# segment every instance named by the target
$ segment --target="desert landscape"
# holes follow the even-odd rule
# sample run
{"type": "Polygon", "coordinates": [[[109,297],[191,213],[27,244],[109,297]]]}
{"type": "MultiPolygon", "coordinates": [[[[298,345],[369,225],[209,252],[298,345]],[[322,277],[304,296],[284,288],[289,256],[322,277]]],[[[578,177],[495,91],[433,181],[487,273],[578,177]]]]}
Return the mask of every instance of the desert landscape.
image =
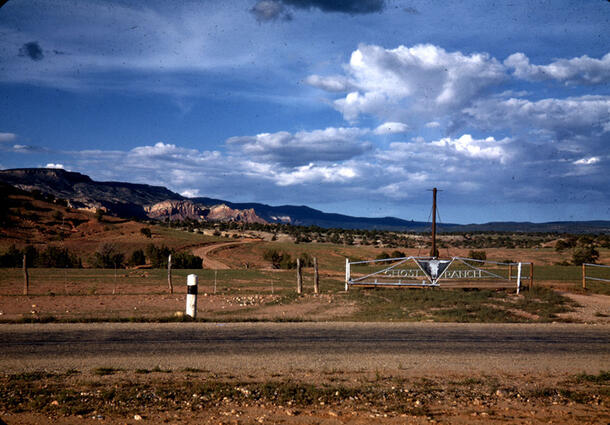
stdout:
{"type": "Polygon", "coordinates": [[[510,2],[393,0],[52,0],[0,0],[0,425],[61,424],[359,425],[370,424],[610,424],[610,30],[610,1],[516,0],[510,2]]]}
{"type": "MultiPolygon", "coordinates": [[[[107,423],[491,423],[602,423],[608,416],[608,326],[610,322],[609,284],[591,279],[582,288],[582,267],[573,263],[580,243],[594,245],[598,263],[610,262],[607,237],[544,233],[440,233],[437,240],[445,257],[485,256],[491,262],[534,263],[532,285],[525,265],[523,286],[517,295],[514,280],[446,281],[436,288],[354,287],[345,292],[345,258],[358,261],[421,255],[431,248],[428,232],[341,231],[318,228],[216,220],[198,223],[183,217],[172,220],[143,221],[71,208],[60,201],[5,187],[7,204],[2,240],[3,262],[14,256],[21,267],[3,268],[0,277],[0,329],[6,344],[0,353],[3,365],[0,416],[7,423],[103,421],[107,423]],[[198,275],[197,319],[184,315],[188,274],[198,275]],[[167,268],[169,252],[176,258],[197,258],[199,269],[167,268]],[[59,267],[43,267],[49,249],[69,263],[59,267]],[[27,269],[28,285],[25,296],[23,253],[37,256],[27,269]],[[296,257],[302,262],[302,292],[297,294],[296,257]],[[314,257],[318,266],[319,292],[314,294],[314,257]],[[104,255],[119,258],[120,264],[99,264],[104,255]],[[122,341],[136,343],[134,353],[122,341]],[[586,338],[570,342],[574,333],[586,338]],[[394,335],[371,341],[390,331],[394,335]],[[372,333],[368,325],[381,327],[372,333]]],[[[589,269],[590,277],[605,278],[605,269],[589,269]]],[[[365,264],[363,274],[376,269],[365,264]]]]}

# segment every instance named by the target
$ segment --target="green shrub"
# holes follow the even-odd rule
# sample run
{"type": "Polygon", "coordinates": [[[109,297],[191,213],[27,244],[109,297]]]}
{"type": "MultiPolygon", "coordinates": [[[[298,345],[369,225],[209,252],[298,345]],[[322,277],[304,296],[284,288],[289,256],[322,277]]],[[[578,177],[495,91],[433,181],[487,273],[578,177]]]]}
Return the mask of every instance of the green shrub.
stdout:
{"type": "Polygon", "coordinates": [[[124,254],[118,251],[118,249],[115,244],[109,243],[105,243],[100,245],[97,250],[94,254],[93,263],[94,267],[101,268],[119,268],[123,266],[124,262],[124,254]]]}
{"type": "Polygon", "coordinates": [[[285,252],[272,249],[267,249],[263,255],[263,259],[272,263],[272,267],[278,269],[292,269],[296,267],[296,263],[292,260],[291,255],[285,252]]]}
{"type": "Polygon", "coordinates": [[[185,252],[179,252],[177,253],[172,253],[172,267],[179,269],[201,269],[203,264],[203,260],[199,257],[185,252]]]}
{"type": "Polygon", "coordinates": [[[585,245],[579,245],[575,247],[573,253],[572,257],[572,261],[574,265],[580,265],[584,263],[595,263],[599,258],[599,253],[592,244],[587,244],[585,245]]]}
{"type": "Polygon", "coordinates": [[[133,266],[144,265],[146,262],[146,258],[144,253],[143,250],[139,249],[134,251],[133,252],[129,261],[129,264],[133,266]]]}

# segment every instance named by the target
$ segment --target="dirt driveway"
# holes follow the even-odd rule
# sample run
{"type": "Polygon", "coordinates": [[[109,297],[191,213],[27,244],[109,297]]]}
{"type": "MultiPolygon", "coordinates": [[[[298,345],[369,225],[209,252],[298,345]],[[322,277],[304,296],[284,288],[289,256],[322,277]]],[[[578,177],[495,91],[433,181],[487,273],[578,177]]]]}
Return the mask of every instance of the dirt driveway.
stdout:
{"type": "Polygon", "coordinates": [[[246,239],[248,240],[244,240],[233,242],[225,242],[203,246],[203,247],[194,248],[192,251],[193,254],[203,259],[203,264],[204,268],[216,270],[226,270],[231,268],[229,266],[216,258],[212,257],[211,254],[215,251],[245,244],[260,242],[259,240],[246,239]]]}

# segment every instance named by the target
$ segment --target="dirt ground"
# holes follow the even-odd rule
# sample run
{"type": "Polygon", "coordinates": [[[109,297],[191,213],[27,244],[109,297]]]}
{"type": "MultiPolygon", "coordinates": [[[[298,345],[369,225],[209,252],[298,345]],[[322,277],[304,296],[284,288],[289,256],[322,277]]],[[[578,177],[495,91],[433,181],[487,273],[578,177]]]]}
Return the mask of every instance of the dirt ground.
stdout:
{"type": "Polygon", "coordinates": [[[183,371],[94,371],[70,371],[68,375],[58,374],[5,375],[1,379],[0,418],[7,424],[53,423],[58,424],[228,424],[429,424],[433,423],[460,424],[502,424],[507,423],[540,424],[601,424],[610,421],[608,374],[590,375],[521,375],[467,376],[461,375],[419,376],[398,371],[347,373],[336,371],[301,371],[298,375],[246,376],[221,375],[199,370],[183,371]]]}
{"type": "Polygon", "coordinates": [[[576,321],[587,323],[597,323],[610,324],[610,297],[606,295],[596,294],[579,294],[561,291],[560,293],[576,302],[578,305],[573,312],[563,313],[559,314],[560,317],[567,318],[576,321]]]}

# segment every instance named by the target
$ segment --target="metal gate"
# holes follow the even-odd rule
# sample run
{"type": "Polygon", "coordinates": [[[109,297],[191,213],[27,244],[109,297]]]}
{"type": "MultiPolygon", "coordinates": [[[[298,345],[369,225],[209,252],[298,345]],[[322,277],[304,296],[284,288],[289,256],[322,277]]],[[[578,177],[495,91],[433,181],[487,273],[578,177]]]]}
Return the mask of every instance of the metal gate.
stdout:
{"type": "Polygon", "coordinates": [[[405,257],[363,261],[350,261],[346,259],[345,291],[351,286],[420,287],[455,286],[455,282],[473,282],[486,283],[493,286],[511,286],[516,285],[518,292],[523,280],[529,280],[529,287],[533,281],[533,263],[506,263],[459,257],[453,257],[449,259],[442,259],[431,257],[409,256],[405,257]]]}

